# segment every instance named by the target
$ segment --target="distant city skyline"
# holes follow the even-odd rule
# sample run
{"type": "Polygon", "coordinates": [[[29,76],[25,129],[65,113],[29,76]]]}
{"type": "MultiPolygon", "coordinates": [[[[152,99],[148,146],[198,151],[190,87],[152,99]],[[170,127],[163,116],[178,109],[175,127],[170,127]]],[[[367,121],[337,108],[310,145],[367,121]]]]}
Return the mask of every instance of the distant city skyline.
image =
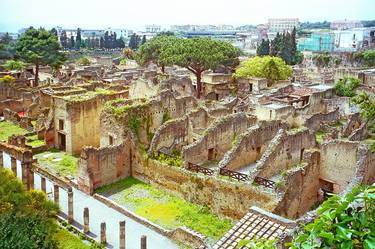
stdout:
{"type": "Polygon", "coordinates": [[[351,20],[370,20],[375,18],[373,11],[375,4],[375,0],[366,0],[348,1],[344,3],[340,0],[316,0],[312,1],[290,0],[265,0],[261,1],[245,0],[191,0],[182,2],[170,0],[149,1],[141,0],[131,2],[118,0],[66,0],[59,2],[48,0],[0,0],[2,11],[0,23],[0,31],[16,32],[20,29],[32,26],[50,28],[58,26],[65,28],[99,29],[112,28],[124,28],[136,30],[143,30],[146,25],[155,24],[167,29],[172,25],[183,25],[187,24],[198,25],[219,25],[223,24],[236,26],[261,24],[266,23],[269,18],[291,17],[299,18],[301,22],[329,21],[346,19],[351,20]]]}

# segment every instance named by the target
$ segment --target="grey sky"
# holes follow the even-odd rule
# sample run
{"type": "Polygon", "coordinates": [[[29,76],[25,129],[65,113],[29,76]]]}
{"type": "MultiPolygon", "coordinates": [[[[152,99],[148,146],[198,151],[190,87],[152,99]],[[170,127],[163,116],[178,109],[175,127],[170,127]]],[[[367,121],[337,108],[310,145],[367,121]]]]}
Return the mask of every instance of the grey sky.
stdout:
{"type": "Polygon", "coordinates": [[[57,0],[0,0],[0,31],[16,31],[21,28],[31,26],[37,27],[42,26],[49,28],[56,26],[61,26],[65,28],[75,28],[80,27],[84,29],[95,28],[104,28],[108,27],[116,28],[142,29],[147,24],[156,24],[166,27],[175,24],[225,24],[240,25],[265,23],[270,17],[298,17],[302,21],[317,21],[343,19],[355,19],[360,20],[375,19],[375,0],[354,0],[350,1],[344,0],[187,0],[183,1],[177,0],[57,0]]]}

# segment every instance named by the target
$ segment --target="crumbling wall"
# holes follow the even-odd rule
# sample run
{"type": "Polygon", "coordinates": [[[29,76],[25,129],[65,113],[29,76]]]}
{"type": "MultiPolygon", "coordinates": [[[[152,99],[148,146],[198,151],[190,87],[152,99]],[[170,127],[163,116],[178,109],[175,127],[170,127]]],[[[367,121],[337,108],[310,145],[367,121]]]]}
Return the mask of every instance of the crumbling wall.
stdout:
{"type": "Polygon", "coordinates": [[[165,148],[169,150],[176,148],[180,149],[182,145],[185,145],[188,141],[189,128],[188,125],[188,120],[187,116],[183,116],[185,117],[179,119],[175,119],[168,121],[159,128],[154,135],[150,144],[149,152],[151,155],[155,152],[157,152],[161,149],[165,148]]]}
{"type": "Polygon", "coordinates": [[[318,191],[320,187],[319,181],[320,167],[320,157],[319,152],[315,151],[309,151],[304,154],[303,160],[306,164],[302,167],[296,168],[288,172],[285,181],[285,191],[282,199],[277,206],[274,211],[279,214],[286,217],[295,218],[299,217],[309,211],[314,204],[316,204],[318,200],[318,191]]]}
{"type": "Polygon", "coordinates": [[[348,115],[352,113],[353,113],[354,109],[352,105],[350,103],[350,97],[334,97],[336,98],[324,99],[324,102],[326,106],[326,111],[329,112],[336,111],[334,110],[338,109],[341,115],[348,115]]]}
{"type": "Polygon", "coordinates": [[[211,208],[214,212],[222,216],[239,219],[247,213],[250,206],[256,206],[261,207],[269,211],[273,211],[279,201],[277,195],[272,192],[262,190],[255,186],[249,184],[238,182],[228,181],[215,177],[211,177],[190,172],[182,168],[162,164],[154,160],[141,158],[139,162],[134,164],[132,168],[133,176],[143,181],[148,182],[155,186],[169,191],[176,195],[180,196],[186,200],[201,205],[206,205],[211,208]]]}
{"type": "Polygon", "coordinates": [[[100,148],[88,147],[83,148],[79,162],[79,175],[78,182],[80,189],[87,193],[93,193],[94,190],[99,187],[116,181],[131,175],[131,149],[127,143],[122,145],[105,147],[100,148]]]}
{"type": "Polygon", "coordinates": [[[271,142],[268,149],[266,149],[270,151],[257,163],[258,176],[269,179],[277,175],[291,167],[295,164],[300,162],[303,157],[304,150],[315,146],[315,140],[314,135],[310,134],[308,129],[304,129],[296,132],[281,132],[279,138],[275,141],[275,145],[271,142]]]}
{"type": "Polygon", "coordinates": [[[248,118],[245,114],[241,113],[232,114],[224,118],[216,120],[204,133],[204,136],[199,140],[187,146],[183,147],[182,156],[186,163],[200,164],[208,161],[209,160],[220,160],[223,156],[226,151],[230,149],[237,136],[238,136],[243,132],[250,126],[257,122],[255,117],[248,118]],[[210,153],[209,150],[214,150],[210,153]]]}
{"type": "Polygon", "coordinates": [[[357,156],[358,142],[342,141],[334,140],[327,143],[324,143],[321,147],[321,178],[330,182],[334,182],[334,192],[337,193],[341,192],[351,181],[354,176],[357,168],[357,156]]]}
{"type": "Polygon", "coordinates": [[[267,122],[260,122],[258,125],[251,127],[244,133],[237,138],[237,142],[233,148],[227,152],[222,160],[219,164],[219,168],[225,168],[233,170],[246,166],[254,162],[260,158],[264,151],[267,146],[268,142],[272,139],[281,128],[286,128],[286,124],[285,124],[280,121],[271,121],[267,122]]]}
{"type": "Polygon", "coordinates": [[[338,109],[335,110],[327,113],[318,113],[311,116],[310,118],[306,119],[305,126],[309,128],[311,132],[313,132],[317,131],[320,127],[321,123],[326,122],[331,122],[336,121],[340,119],[340,114],[338,109]]]}

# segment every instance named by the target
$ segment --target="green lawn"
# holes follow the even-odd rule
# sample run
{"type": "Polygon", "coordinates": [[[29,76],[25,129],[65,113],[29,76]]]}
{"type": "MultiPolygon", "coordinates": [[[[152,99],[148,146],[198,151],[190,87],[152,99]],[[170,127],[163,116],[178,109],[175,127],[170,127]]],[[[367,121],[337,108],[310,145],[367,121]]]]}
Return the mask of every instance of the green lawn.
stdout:
{"type": "Polygon", "coordinates": [[[164,191],[160,190],[133,178],[128,178],[100,188],[97,191],[97,192],[108,197],[126,208],[147,219],[168,229],[173,229],[183,225],[203,234],[204,235],[216,240],[232,227],[233,223],[227,219],[222,219],[212,213],[208,207],[192,204],[180,198],[175,197],[164,191]]]}
{"type": "Polygon", "coordinates": [[[33,135],[31,136],[27,136],[26,139],[26,144],[33,147],[33,148],[38,147],[44,145],[45,145],[45,144],[44,140],[40,140],[37,135],[33,135]]]}
{"type": "Polygon", "coordinates": [[[28,131],[20,127],[19,126],[7,121],[4,121],[0,122],[0,140],[7,141],[8,137],[14,134],[15,135],[23,135],[27,133],[28,133],[28,131]]]}
{"type": "Polygon", "coordinates": [[[74,176],[77,174],[78,166],[78,158],[61,151],[55,150],[49,150],[35,155],[34,154],[34,158],[38,159],[38,161],[39,165],[45,168],[47,168],[63,176],[67,176],[69,175],[74,176]]]}
{"type": "Polygon", "coordinates": [[[55,240],[57,241],[59,249],[90,249],[90,246],[86,244],[80,239],[76,236],[72,234],[66,230],[61,228],[60,227],[55,235],[55,240]]]}

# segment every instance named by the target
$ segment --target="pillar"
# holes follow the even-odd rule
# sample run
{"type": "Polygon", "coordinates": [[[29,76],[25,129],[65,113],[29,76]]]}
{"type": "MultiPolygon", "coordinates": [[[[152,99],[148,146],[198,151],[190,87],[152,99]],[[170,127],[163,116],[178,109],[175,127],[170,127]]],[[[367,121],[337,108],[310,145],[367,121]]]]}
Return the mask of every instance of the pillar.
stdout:
{"type": "Polygon", "coordinates": [[[0,168],[3,168],[3,151],[0,151],[0,168]]]}
{"type": "Polygon", "coordinates": [[[57,204],[59,204],[59,186],[55,184],[54,187],[54,202],[57,204]]]}
{"type": "Polygon", "coordinates": [[[41,177],[41,189],[45,194],[46,192],[46,179],[43,177],[41,177]]]}
{"type": "Polygon", "coordinates": [[[147,239],[146,235],[142,235],[141,240],[141,249],[147,249],[147,239]]]}
{"type": "Polygon", "coordinates": [[[123,221],[120,221],[119,224],[119,248],[121,249],[125,249],[125,223],[127,222],[123,221]]]}
{"type": "Polygon", "coordinates": [[[30,190],[34,189],[34,172],[31,167],[31,165],[29,165],[28,174],[28,190],[30,190]]]}
{"type": "Polygon", "coordinates": [[[11,157],[11,168],[12,172],[16,175],[14,176],[17,176],[17,162],[15,158],[13,157],[11,157]]]}
{"type": "Polygon", "coordinates": [[[102,224],[101,222],[100,231],[100,240],[102,244],[106,244],[106,224],[104,221],[102,224]]]}
{"type": "Polygon", "coordinates": [[[29,190],[28,183],[28,168],[27,163],[21,162],[21,166],[22,178],[22,182],[27,190],[28,188],[29,190]]]}
{"type": "Polygon", "coordinates": [[[83,230],[84,233],[88,233],[89,231],[89,210],[86,206],[84,209],[83,216],[84,225],[83,230]]]}
{"type": "Polygon", "coordinates": [[[69,191],[68,189],[68,223],[71,224],[73,223],[73,192],[71,188],[69,191]]]}

